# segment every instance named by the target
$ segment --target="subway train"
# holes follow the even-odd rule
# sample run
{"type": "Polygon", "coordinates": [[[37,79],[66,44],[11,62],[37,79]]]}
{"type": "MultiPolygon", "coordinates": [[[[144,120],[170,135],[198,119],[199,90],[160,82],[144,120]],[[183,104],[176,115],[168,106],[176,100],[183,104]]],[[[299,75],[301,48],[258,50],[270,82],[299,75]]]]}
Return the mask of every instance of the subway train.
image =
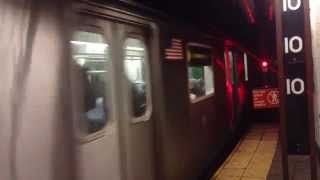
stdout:
{"type": "Polygon", "coordinates": [[[135,4],[124,1],[101,2],[97,1],[31,0],[0,0],[1,29],[0,33],[1,45],[0,51],[1,59],[0,78],[1,82],[0,125],[0,180],[7,180],[185,180],[204,179],[226,154],[228,147],[232,146],[248,123],[247,115],[251,108],[251,89],[250,78],[259,74],[259,66],[255,61],[256,57],[248,50],[219,32],[201,28],[169,18],[163,14],[135,4]]]}

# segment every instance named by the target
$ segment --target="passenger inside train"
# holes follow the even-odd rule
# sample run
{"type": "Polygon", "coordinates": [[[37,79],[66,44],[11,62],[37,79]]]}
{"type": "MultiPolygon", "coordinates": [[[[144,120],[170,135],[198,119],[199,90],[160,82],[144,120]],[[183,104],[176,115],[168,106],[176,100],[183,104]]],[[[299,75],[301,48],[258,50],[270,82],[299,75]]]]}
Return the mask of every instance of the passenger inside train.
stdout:
{"type": "Polygon", "coordinates": [[[88,32],[77,32],[74,34],[74,38],[71,42],[72,52],[72,57],[79,69],[79,74],[82,80],[82,87],[84,99],[83,106],[83,113],[80,122],[80,126],[83,132],[90,133],[96,132],[102,129],[108,121],[108,110],[105,93],[106,89],[105,74],[104,74],[107,70],[105,63],[107,59],[106,51],[107,52],[108,45],[104,43],[102,37],[96,34],[88,32]]]}

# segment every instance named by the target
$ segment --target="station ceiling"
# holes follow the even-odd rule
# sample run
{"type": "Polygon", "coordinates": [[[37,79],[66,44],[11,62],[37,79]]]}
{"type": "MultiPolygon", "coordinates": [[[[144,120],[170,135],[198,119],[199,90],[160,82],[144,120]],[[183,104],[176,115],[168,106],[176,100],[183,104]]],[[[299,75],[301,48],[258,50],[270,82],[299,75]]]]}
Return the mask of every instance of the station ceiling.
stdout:
{"type": "Polygon", "coordinates": [[[171,17],[173,17],[187,21],[196,25],[210,25],[223,32],[223,33],[249,47],[256,48],[253,50],[259,52],[260,43],[268,43],[266,42],[261,42],[261,37],[264,39],[271,39],[275,38],[267,36],[274,36],[274,12],[272,4],[273,0],[197,0],[199,1],[189,0],[133,0],[133,1],[163,12],[167,14],[171,17]],[[265,32],[268,29],[273,32],[265,32]]]}

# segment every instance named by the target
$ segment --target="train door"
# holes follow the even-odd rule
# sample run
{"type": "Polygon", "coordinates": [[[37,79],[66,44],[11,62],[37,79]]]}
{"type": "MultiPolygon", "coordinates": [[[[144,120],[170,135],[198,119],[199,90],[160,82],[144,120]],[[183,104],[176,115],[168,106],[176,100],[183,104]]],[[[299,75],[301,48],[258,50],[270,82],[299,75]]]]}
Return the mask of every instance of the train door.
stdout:
{"type": "Polygon", "coordinates": [[[88,180],[92,179],[99,180],[121,180],[121,171],[119,137],[119,123],[117,119],[117,109],[115,105],[117,101],[116,97],[114,65],[115,58],[113,55],[116,48],[113,33],[113,29],[114,23],[96,18],[83,15],[79,18],[81,21],[78,26],[74,29],[70,43],[71,47],[72,61],[72,72],[71,81],[73,97],[73,108],[75,124],[77,135],[77,171],[79,180],[88,180]]]}
{"type": "Polygon", "coordinates": [[[122,61],[118,61],[121,74],[120,84],[121,96],[119,111],[120,110],[120,132],[122,136],[121,139],[123,150],[123,155],[125,162],[125,167],[127,174],[127,180],[150,180],[154,179],[154,149],[152,105],[151,82],[150,62],[151,58],[151,49],[149,40],[150,30],[148,27],[133,26],[128,24],[117,24],[119,42],[122,50],[120,56],[122,61]]]}
{"type": "Polygon", "coordinates": [[[233,126],[234,124],[234,129],[238,127],[240,118],[239,111],[240,113],[240,105],[239,100],[240,102],[239,91],[239,71],[238,67],[239,61],[239,57],[237,53],[238,52],[232,52],[232,59],[231,63],[232,67],[232,79],[233,89],[232,93],[233,99],[232,97],[233,103],[233,110],[234,116],[233,122],[234,120],[233,126]]]}
{"type": "Polygon", "coordinates": [[[242,52],[238,52],[237,55],[237,63],[236,67],[237,71],[237,99],[238,109],[237,114],[238,112],[238,117],[239,123],[243,121],[243,115],[245,107],[244,106],[246,102],[246,92],[245,73],[245,68],[244,55],[242,52]]]}
{"type": "Polygon", "coordinates": [[[227,49],[225,52],[226,75],[227,96],[229,116],[230,122],[230,127],[233,131],[236,129],[236,125],[238,106],[238,99],[237,84],[238,80],[237,73],[237,59],[235,55],[232,50],[227,49]]]}
{"type": "Polygon", "coordinates": [[[79,133],[77,135],[80,143],[78,146],[78,160],[77,165],[78,179],[83,180],[150,180],[154,179],[152,112],[151,90],[149,66],[149,55],[148,30],[141,27],[135,27],[128,24],[121,24],[120,21],[115,22],[90,16],[83,15],[79,18],[82,25],[77,28],[74,32],[71,40],[73,73],[72,78],[75,123],[79,133]]]}

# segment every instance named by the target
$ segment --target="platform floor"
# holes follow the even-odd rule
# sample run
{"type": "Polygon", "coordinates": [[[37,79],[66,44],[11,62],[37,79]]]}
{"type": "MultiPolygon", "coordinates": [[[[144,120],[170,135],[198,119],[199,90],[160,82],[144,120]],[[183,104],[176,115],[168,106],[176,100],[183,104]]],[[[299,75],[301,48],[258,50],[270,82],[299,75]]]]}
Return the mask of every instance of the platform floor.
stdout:
{"type": "MultiPolygon", "coordinates": [[[[289,173],[289,180],[311,180],[310,162],[310,158],[309,156],[299,155],[291,155],[288,157],[289,173]]],[[[280,155],[280,149],[278,149],[274,158],[271,168],[269,172],[268,180],[283,180],[283,176],[282,163],[280,155]]]]}
{"type": "Polygon", "coordinates": [[[276,151],[278,140],[278,126],[275,124],[258,124],[253,126],[245,136],[241,140],[227,159],[220,168],[214,175],[210,180],[266,180],[269,171],[271,166],[274,155],[276,151]]]}

